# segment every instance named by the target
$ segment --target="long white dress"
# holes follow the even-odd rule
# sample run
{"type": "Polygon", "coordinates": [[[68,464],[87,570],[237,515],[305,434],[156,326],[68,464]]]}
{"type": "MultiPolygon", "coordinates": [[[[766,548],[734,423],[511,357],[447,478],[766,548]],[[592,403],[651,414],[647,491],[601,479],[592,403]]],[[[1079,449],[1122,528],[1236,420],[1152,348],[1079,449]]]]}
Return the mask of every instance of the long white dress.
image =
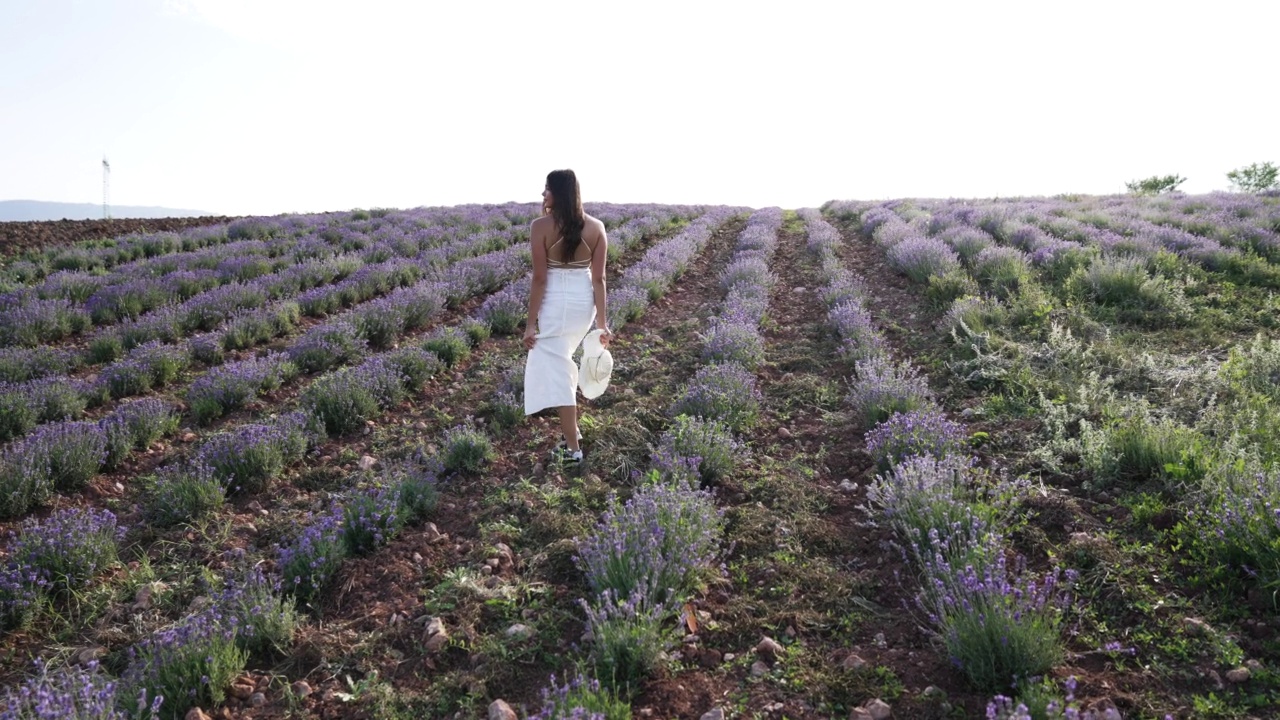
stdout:
{"type": "Polygon", "coordinates": [[[548,408],[575,405],[577,401],[578,369],[571,356],[591,329],[595,315],[594,291],[589,259],[549,268],[546,290],[538,313],[536,341],[526,360],[524,384],[525,411],[527,416],[548,408]]]}

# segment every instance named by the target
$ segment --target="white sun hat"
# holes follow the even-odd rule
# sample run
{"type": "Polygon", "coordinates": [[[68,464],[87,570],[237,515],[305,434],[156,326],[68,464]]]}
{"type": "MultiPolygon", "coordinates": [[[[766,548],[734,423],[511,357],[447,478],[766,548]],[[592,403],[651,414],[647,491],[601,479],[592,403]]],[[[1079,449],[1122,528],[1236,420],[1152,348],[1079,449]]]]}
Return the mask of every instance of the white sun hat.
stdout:
{"type": "Polygon", "coordinates": [[[589,399],[597,398],[604,392],[608,385],[613,366],[613,360],[610,352],[600,344],[600,338],[604,331],[597,329],[587,334],[583,341],[584,351],[579,364],[578,383],[583,395],[589,399]]]}

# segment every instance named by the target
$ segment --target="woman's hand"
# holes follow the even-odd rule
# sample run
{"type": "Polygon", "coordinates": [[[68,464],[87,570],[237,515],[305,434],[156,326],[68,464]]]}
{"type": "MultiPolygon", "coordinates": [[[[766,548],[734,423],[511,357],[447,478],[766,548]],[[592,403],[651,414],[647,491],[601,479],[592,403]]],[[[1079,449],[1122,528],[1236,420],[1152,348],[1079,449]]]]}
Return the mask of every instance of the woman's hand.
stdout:
{"type": "Polygon", "coordinates": [[[532,327],[527,327],[523,337],[523,343],[527,351],[528,350],[532,350],[536,343],[536,329],[532,327]]]}
{"type": "Polygon", "coordinates": [[[599,338],[601,346],[606,349],[613,338],[613,333],[608,327],[604,327],[599,338]]]}

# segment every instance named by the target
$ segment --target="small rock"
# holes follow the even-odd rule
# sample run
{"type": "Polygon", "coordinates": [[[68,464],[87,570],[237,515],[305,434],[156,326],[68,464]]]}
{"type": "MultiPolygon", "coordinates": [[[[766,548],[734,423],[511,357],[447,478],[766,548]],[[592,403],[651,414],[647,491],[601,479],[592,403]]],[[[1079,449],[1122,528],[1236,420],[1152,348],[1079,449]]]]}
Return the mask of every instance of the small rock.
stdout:
{"type": "Polygon", "coordinates": [[[887,720],[892,714],[890,705],[882,700],[877,698],[871,701],[864,706],[871,716],[873,720],[887,720]]]}
{"type": "Polygon", "coordinates": [[[487,720],[519,720],[515,712],[508,703],[501,699],[497,699],[488,707],[487,716],[487,720]]]}
{"type": "Polygon", "coordinates": [[[725,720],[725,714],[722,708],[717,707],[705,713],[701,716],[700,720],[725,720]]]}
{"type": "Polygon", "coordinates": [[[765,675],[769,673],[769,667],[765,662],[758,660],[751,665],[750,672],[750,677],[755,678],[763,677],[765,675]]]}
{"type": "Polygon", "coordinates": [[[486,564],[480,567],[479,572],[482,577],[490,577],[493,573],[493,567],[486,564]]]}
{"type": "Polygon", "coordinates": [[[149,609],[152,605],[155,594],[162,592],[168,588],[163,582],[156,581],[142,586],[138,590],[136,594],[132,609],[137,610],[144,610],[149,609]]]}
{"type": "Polygon", "coordinates": [[[266,704],[267,701],[264,693],[260,692],[256,692],[248,697],[248,704],[253,707],[260,707],[266,704]]]}
{"type": "Polygon", "coordinates": [[[91,646],[80,650],[75,654],[74,659],[75,664],[80,665],[86,665],[97,660],[106,654],[106,650],[101,647],[91,646]]]}
{"type": "Polygon", "coordinates": [[[494,546],[497,553],[497,559],[501,567],[513,567],[515,563],[514,553],[506,543],[499,542],[494,546]]]}
{"type": "Polygon", "coordinates": [[[489,568],[494,569],[498,569],[501,563],[501,561],[497,558],[490,558],[486,560],[486,564],[489,568]]]}
{"type": "Polygon", "coordinates": [[[1250,670],[1246,667],[1240,666],[1226,672],[1226,680],[1231,683],[1236,684],[1240,684],[1248,681],[1251,676],[1250,670]]]}
{"type": "Polygon", "coordinates": [[[417,552],[413,552],[412,559],[415,564],[421,564],[424,560],[423,556],[417,552]]]}
{"type": "Polygon", "coordinates": [[[842,661],[842,665],[845,669],[857,671],[867,667],[867,663],[862,657],[855,653],[851,653],[842,661]]]}
{"type": "Polygon", "coordinates": [[[307,682],[300,680],[295,682],[290,686],[292,691],[295,696],[300,698],[312,694],[312,689],[307,682]]]}
{"type": "Polygon", "coordinates": [[[1262,664],[1255,659],[1250,659],[1244,663],[1245,667],[1249,669],[1251,672],[1256,673],[1260,672],[1264,669],[1262,664]]]}
{"type": "Polygon", "coordinates": [[[785,708],[785,704],[781,702],[774,702],[764,705],[763,710],[767,713],[776,713],[780,712],[785,708]]]}
{"type": "Polygon", "coordinates": [[[930,685],[923,690],[922,695],[924,698],[934,700],[944,700],[947,696],[946,692],[937,686],[930,685]]]}
{"type": "Polygon", "coordinates": [[[877,647],[882,649],[887,648],[888,644],[886,638],[882,632],[880,633],[876,633],[873,639],[874,642],[877,647]]]}
{"type": "Polygon", "coordinates": [[[184,720],[213,720],[203,710],[197,707],[191,709],[184,715],[184,720]]]}
{"type": "Polygon", "coordinates": [[[197,438],[197,434],[190,432],[186,432],[181,437],[181,441],[184,443],[189,443],[194,442],[197,438]]]}
{"type": "Polygon", "coordinates": [[[853,493],[857,491],[859,487],[858,483],[852,481],[846,478],[842,480],[839,486],[840,490],[847,493],[853,493]]]}
{"type": "Polygon", "coordinates": [[[230,686],[229,693],[234,697],[240,700],[246,700],[255,692],[255,688],[254,684],[237,681],[230,686]]]}
{"type": "Polygon", "coordinates": [[[781,426],[777,429],[777,434],[779,438],[788,439],[792,437],[792,434],[788,428],[781,426]]]}
{"type": "Polygon", "coordinates": [[[731,662],[737,658],[736,653],[726,653],[722,656],[725,662],[731,662]]]}
{"type": "Polygon", "coordinates": [[[1221,690],[1225,687],[1221,677],[1216,671],[1212,670],[1205,671],[1205,676],[1213,685],[1216,690],[1221,690]]]}
{"type": "Polygon", "coordinates": [[[369,455],[363,455],[358,462],[359,469],[363,471],[370,471],[378,462],[376,459],[369,455]]]}
{"type": "Polygon", "coordinates": [[[869,711],[861,707],[856,707],[851,711],[850,720],[873,720],[873,718],[869,711]]]}
{"type": "Polygon", "coordinates": [[[125,488],[123,483],[116,481],[113,486],[117,492],[124,492],[125,488]]]}
{"type": "Polygon", "coordinates": [[[445,627],[441,618],[437,617],[431,617],[423,634],[428,637],[445,632],[445,627]]]}
{"type": "Polygon", "coordinates": [[[698,660],[699,664],[708,669],[712,669],[720,665],[722,656],[719,651],[712,649],[704,649],[698,656],[698,660]]]}
{"type": "Polygon", "coordinates": [[[1199,637],[1207,637],[1213,635],[1213,629],[1208,623],[1201,619],[1193,617],[1186,617],[1183,621],[1184,630],[1191,635],[1199,637]]]}
{"type": "Polygon", "coordinates": [[[424,529],[424,534],[428,542],[435,542],[440,539],[442,535],[436,524],[431,522],[427,522],[424,529]]]}
{"type": "Polygon", "coordinates": [[[533,636],[533,631],[529,626],[519,623],[511,625],[505,632],[505,636],[517,640],[523,640],[533,636]]]}
{"type": "Polygon", "coordinates": [[[533,466],[533,473],[534,477],[540,478],[545,475],[545,468],[543,464],[539,462],[533,466]]]}
{"type": "Polygon", "coordinates": [[[447,646],[449,639],[447,632],[442,631],[429,637],[424,644],[424,649],[430,653],[436,653],[441,651],[447,646]]]}
{"type": "Polygon", "coordinates": [[[765,659],[771,662],[775,661],[783,652],[783,647],[771,638],[765,635],[756,647],[756,652],[765,659]]]}
{"type": "Polygon", "coordinates": [[[793,293],[797,293],[798,294],[806,292],[806,288],[802,286],[798,286],[793,289],[793,293]]]}

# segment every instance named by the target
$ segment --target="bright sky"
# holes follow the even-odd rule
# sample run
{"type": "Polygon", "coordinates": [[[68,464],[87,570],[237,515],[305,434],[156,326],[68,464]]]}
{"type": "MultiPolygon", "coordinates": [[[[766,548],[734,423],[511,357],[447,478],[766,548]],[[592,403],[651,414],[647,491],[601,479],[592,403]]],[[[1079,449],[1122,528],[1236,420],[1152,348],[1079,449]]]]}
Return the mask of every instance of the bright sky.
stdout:
{"type": "Polygon", "coordinates": [[[546,1],[226,0],[1,0],[0,5],[0,199],[101,202],[101,157],[110,159],[112,203],[252,214],[538,200],[547,170],[575,168],[587,201],[813,206],[832,198],[959,197],[1123,192],[1125,180],[1175,173],[1185,176],[1187,193],[1228,188],[1225,172],[1253,162],[1280,161],[1274,46],[1280,3],[1253,1],[879,2],[546,1]]]}

